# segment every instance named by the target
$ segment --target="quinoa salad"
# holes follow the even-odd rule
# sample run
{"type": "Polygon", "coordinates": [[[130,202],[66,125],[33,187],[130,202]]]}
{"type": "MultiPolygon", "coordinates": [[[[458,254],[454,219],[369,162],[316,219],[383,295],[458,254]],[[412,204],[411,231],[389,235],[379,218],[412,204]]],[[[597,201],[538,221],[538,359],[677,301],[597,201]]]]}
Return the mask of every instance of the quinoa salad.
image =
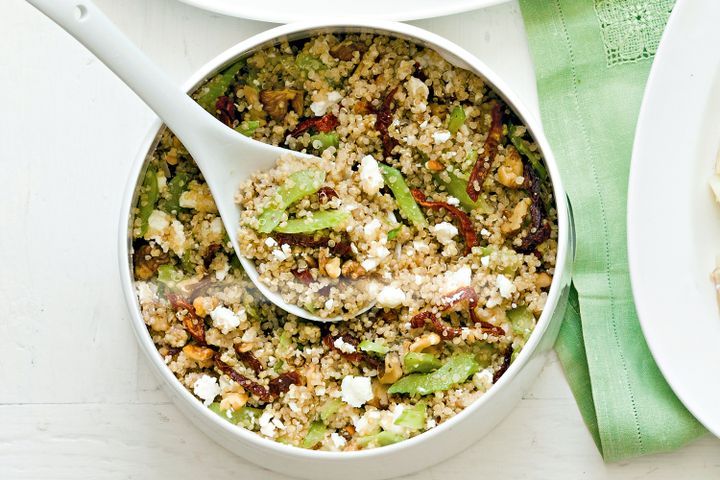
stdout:
{"type": "Polygon", "coordinates": [[[243,254],[255,262],[262,280],[290,301],[323,317],[346,316],[341,322],[313,323],[288,314],[265,300],[243,273],[203,176],[178,139],[165,129],[150,157],[132,218],[133,258],[137,296],[148,331],[167,365],[183,385],[222,419],[269,439],[303,448],[333,451],[350,451],[385,446],[420,434],[452,418],[489,390],[502,376],[525,345],[544,308],[554,273],[557,247],[557,219],[552,190],[542,156],[522,122],[482,78],[450,64],[433,51],[404,40],[369,34],[323,35],[266,48],[233,63],[196,90],[193,98],[221,121],[248,137],[290,149],[273,169],[258,173],[238,189],[237,201],[242,213],[238,236],[243,254]],[[291,150],[317,155],[317,159],[300,159],[291,150]]]}

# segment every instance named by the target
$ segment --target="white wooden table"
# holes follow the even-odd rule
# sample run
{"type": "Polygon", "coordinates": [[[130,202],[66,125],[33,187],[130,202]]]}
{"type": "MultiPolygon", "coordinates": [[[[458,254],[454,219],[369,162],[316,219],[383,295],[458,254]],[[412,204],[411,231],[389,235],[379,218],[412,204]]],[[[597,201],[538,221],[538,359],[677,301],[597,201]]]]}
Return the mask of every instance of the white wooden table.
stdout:
{"type": "MultiPolygon", "coordinates": [[[[21,0],[3,0],[0,12],[0,224],[0,479],[63,479],[218,478],[277,479],[281,477],[238,459],[195,429],[168,400],[137,351],[120,291],[115,248],[120,200],[132,159],[154,115],[108,70],[67,35],[21,0]]],[[[554,358],[512,415],[489,436],[455,458],[414,476],[420,480],[474,478],[541,479],[615,478],[692,479],[720,478],[720,441],[707,436],[681,451],[605,466],[585,427],[557,362],[554,358]]],[[[179,82],[222,49],[271,25],[216,16],[167,0],[96,0],[117,24],[179,82]]],[[[482,11],[414,23],[451,38],[474,52],[507,78],[531,106],[537,103],[532,69],[518,6],[512,3],[482,11]]]]}

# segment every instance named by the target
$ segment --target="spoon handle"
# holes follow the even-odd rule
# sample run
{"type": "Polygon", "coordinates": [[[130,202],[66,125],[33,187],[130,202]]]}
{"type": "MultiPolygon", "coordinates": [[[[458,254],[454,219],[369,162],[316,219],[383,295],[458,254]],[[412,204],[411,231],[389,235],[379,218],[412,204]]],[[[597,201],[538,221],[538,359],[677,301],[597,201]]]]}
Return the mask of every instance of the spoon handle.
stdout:
{"type": "Polygon", "coordinates": [[[203,138],[208,132],[226,128],[194,101],[183,91],[112,23],[91,0],[26,0],[64,29],[93,53],[120,78],[161,118],[191,152],[203,148],[203,138]]]}

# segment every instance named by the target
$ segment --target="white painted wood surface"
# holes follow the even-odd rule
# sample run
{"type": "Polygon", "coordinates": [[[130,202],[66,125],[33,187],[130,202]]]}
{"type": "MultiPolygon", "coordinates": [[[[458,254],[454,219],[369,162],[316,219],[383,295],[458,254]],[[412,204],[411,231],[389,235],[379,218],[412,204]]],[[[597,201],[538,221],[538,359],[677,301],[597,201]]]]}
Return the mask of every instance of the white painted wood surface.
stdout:
{"type": "MultiPolygon", "coordinates": [[[[0,174],[0,464],[0,479],[88,479],[219,478],[274,479],[284,478],[239,460],[194,428],[167,400],[137,350],[120,292],[115,247],[120,200],[131,160],[154,115],[87,51],[21,0],[3,0],[0,10],[0,174]]],[[[720,478],[720,441],[706,436],[681,451],[609,465],[603,464],[583,423],[556,360],[552,360],[513,414],[489,436],[460,455],[414,477],[422,480],[475,478],[540,479],[720,478]]],[[[118,25],[178,81],[224,48],[271,25],[220,17],[168,0],[97,0],[118,25]]],[[[529,104],[536,106],[534,79],[518,5],[512,3],[487,10],[415,23],[453,39],[474,52],[507,78],[529,104]]]]}

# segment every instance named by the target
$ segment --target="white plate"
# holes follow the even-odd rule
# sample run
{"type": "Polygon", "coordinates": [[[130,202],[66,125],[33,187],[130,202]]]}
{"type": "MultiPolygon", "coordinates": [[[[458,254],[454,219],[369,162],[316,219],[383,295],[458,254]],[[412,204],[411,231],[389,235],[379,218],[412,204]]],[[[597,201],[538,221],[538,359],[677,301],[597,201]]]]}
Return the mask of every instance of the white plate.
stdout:
{"type": "Polygon", "coordinates": [[[675,393],[697,419],[716,435],[720,437],[720,385],[717,374],[720,363],[720,314],[709,276],[720,248],[720,207],[713,201],[708,185],[720,142],[720,48],[720,30],[717,23],[720,16],[720,3],[716,0],[683,0],[677,4],[656,56],[643,102],[637,129],[630,176],[628,208],[628,243],[633,291],[642,329],[656,361],[675,393]]]}
{"type": "Polygon", "coordinates": [[[508,0],[346,0],[265,0],[258,1],[245,0],[180,0],[183,2],[199,8],[226,15],[256,20],[280,23],[287,23],[297,21],[315,21],[322,17],[337,16],[352,18],[363,17],[378,20],[412,20],[449,15],[481,8],[507,2],[508,0]]]}

